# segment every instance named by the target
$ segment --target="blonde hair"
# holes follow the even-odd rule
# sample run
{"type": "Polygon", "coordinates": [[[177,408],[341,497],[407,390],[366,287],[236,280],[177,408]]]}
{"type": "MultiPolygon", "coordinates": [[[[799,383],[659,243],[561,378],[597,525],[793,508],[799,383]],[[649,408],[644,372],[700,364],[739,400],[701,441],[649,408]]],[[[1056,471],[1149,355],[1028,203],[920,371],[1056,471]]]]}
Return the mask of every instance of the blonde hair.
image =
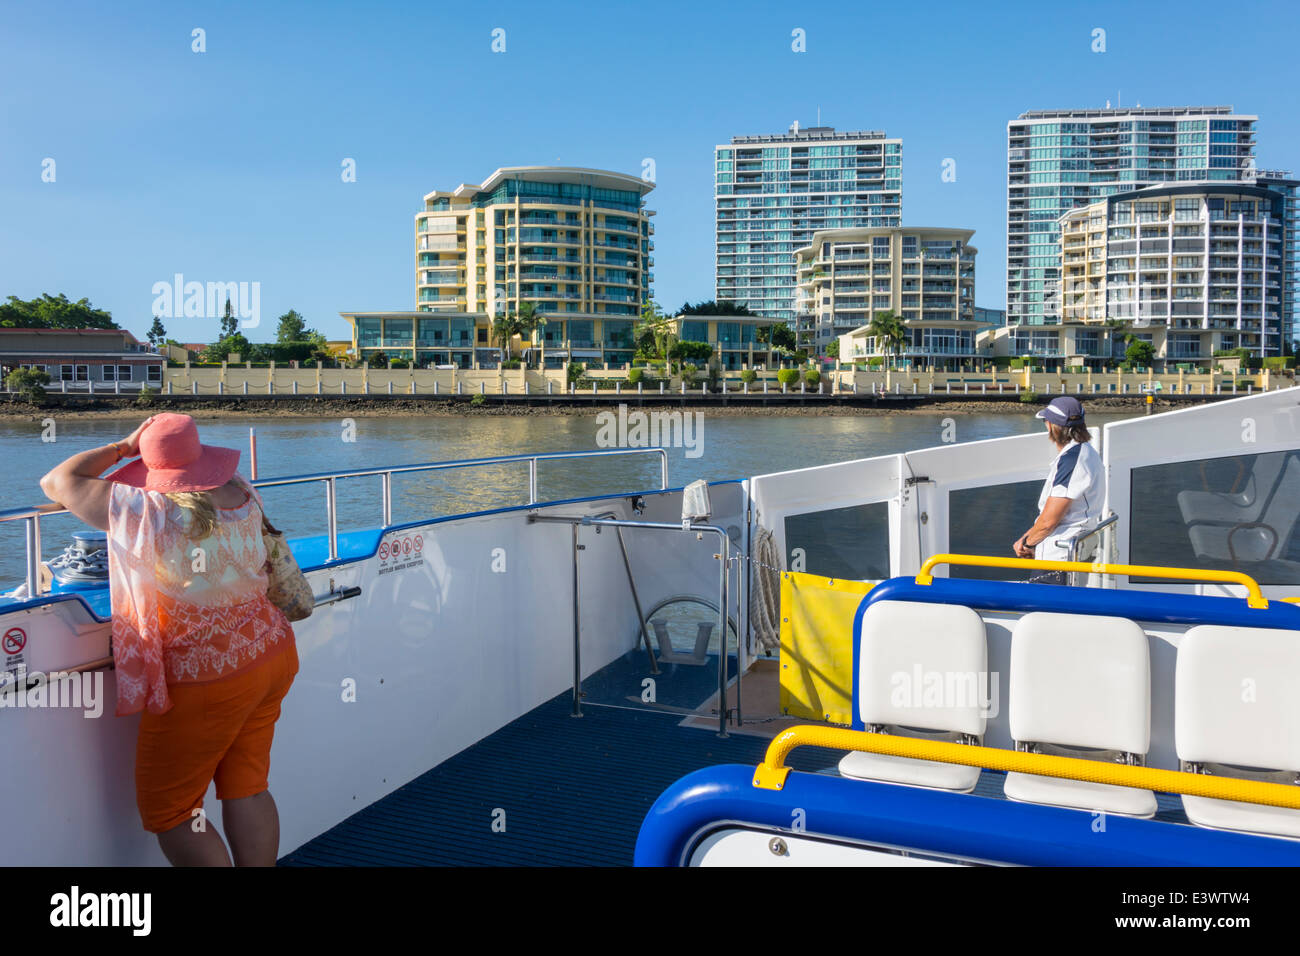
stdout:
{"type": "Polygon", "coordinates": [[[193,540],[200,540],[209,536],[215,531],[217,522],[216,507],[209,492],[180,492],[166,493],[166,497],[188,514],[190,518],[188,536],[193,540]]]}

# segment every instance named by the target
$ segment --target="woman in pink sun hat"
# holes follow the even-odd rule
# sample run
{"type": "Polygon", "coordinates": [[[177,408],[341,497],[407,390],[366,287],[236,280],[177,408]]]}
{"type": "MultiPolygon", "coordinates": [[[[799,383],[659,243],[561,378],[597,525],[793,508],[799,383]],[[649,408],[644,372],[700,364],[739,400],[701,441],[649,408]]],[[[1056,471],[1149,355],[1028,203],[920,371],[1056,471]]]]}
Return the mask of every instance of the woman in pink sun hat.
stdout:
{"type": "Polygon", "coordinates": [[[191,416],[166,412],[149,418],[125,439],[70,457],[40,479],[43,492],[86,523],[108,532],[113,651],[117,689],[117,716],[141,713],[136,759],[137,802],[145,829],[157,834],[162,851],[174,865],[232,865],[274,865],[278,854],[279,818],[268,785],[271,740],[283,700],[299,668],[292,625],[268,598],[260,496],[237,471],[239,451],[202,444],[191,416]],[[230,850],[215,829],[202,824],[204,794],[214,780],[230,850]],[[105,476],[105,470],[128,457],[136,459],[105,476]]]}

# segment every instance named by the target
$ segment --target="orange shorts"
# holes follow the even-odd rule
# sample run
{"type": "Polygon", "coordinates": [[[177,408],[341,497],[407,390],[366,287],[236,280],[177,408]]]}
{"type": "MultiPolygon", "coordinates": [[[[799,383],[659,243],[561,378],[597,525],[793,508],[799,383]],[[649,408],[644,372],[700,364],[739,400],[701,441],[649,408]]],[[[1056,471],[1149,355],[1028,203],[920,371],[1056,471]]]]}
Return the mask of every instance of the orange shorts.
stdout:
{"type": "Polygon", "coordinates": [[[282,701],[299,669],[296,646],[290,641],[289,645],[241,672],[209,682],[170,684],[168,690],[174,706],[161,716],[144,711],[139,728],[136,761],[137,802],[145,830],[158,833],[192,820],[202,804],[209,784],[215,779],[217,797],[222,800],[249,797],[267,790],[271,744],[282,701]]]}

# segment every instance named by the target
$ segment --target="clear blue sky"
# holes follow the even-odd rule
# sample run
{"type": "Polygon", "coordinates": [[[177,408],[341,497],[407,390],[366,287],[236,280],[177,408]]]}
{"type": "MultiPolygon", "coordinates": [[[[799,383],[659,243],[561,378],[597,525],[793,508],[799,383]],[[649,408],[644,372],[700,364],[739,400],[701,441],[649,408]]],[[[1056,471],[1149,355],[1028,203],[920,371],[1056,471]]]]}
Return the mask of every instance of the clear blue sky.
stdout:
{"type": "MultiPolygon", "coordinates": [[[[110,310],[119,323],[142,335],[151,323],[152,285],[181,272],[189,281],[260,281],[262,323],[253,340],[272,337],[274,317],[292,307],[333,339],[346,331],[338,311],[414,308],[413,218],[426,191],[481,180],[500,166],[558,163],[639,173],[647,156],[656,163],[656,298],[667,308],[713,296],[712,148],[734,135],[784,131],[794,119],[849,129],[881,129],[904,140],[904,224],[973,227],[978,248],[977,303],[1004,305],[1005,123],[1026,109],[1102,107],[1107,99],[1145,106],[1227,104],[1259,116],[1258,165],[1300,169],[1300,126],[1297,122],[1297,3],[1049,3],[659,3],[503,3],[6,3],[0,14],[0,296],[64,292],[110,310]],[[207,53],[191,53],[192,29],[205,29],[207,53]],[[355,158],[358,182],[343,184],[340,163],[355,158]],[[793,29],[806,30],[807,53],[791,52],[793,29]],[[957,182],[941,182],[941,162],[956,159],[957,182]],[[506,30],[506,53],[491,52],[491,31],[506,30]],[[1106,53],[1092,53],[1092,30],[1106,29],[1106,53]],[[57,182],[41,182],[42,160],[55,159],[57,182]]],[[[215,319],[172,319],[167,332],[183,342],[215,338],[215,319]]]]}

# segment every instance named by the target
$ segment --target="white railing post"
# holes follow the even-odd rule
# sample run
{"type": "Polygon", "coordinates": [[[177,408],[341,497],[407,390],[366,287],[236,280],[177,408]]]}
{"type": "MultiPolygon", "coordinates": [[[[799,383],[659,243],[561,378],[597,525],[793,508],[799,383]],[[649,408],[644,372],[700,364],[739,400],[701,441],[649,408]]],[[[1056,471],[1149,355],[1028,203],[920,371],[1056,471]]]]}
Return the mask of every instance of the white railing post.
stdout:
{"type": "Polygon", "coordinates": [[[637,391],[638,395],[643,394],[643,382],[637,382],[637,391]]]}
{"type": "Polygon", "coordinates": [[[665,394],[665,383],[662,379],[659,383],[659,392],[661,395],[665,394]]]}
{"type": "Polygon", "coordinates": [[[292,394],[298,394],[299,388],[299,381],[295,378],[292,383],[292,394]]]}
{"type": "Polygon", "coordinates": [[[390,378],[390,380],[387,384],[387,393],[392,396],[393,392],[393,383],[390,378]]]}

